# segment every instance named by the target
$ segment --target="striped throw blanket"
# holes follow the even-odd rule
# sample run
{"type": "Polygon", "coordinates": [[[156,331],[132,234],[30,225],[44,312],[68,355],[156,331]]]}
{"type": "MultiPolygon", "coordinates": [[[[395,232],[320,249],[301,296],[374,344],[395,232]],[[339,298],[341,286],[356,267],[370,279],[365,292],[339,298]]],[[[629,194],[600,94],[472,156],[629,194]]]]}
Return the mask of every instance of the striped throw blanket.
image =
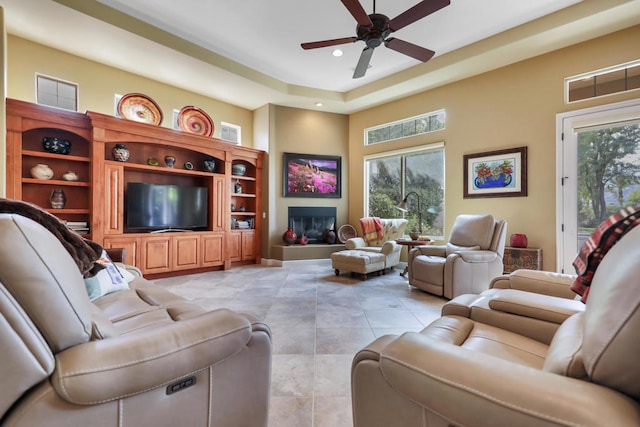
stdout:
{"type": "Polygon", "coordinates": [[[574,267],[578,276],[571,287],[573,291],[582,296],[582,302],[586,303],[592,279],[598,266],[610,248],[614,246],[622,237],[634,227],[640,223],[640,205],[626,208],[612,215],[599,225],[581,249],[573,262],[574,267]]]}
{"type": "Polygon", "coordinates": [[[369,242],[383,239],[384,236],[382,224],[379,217],[368,217],[366,218],[361,218],[360,223],[363,233],[363,239],[367,242],[369,242]]]}

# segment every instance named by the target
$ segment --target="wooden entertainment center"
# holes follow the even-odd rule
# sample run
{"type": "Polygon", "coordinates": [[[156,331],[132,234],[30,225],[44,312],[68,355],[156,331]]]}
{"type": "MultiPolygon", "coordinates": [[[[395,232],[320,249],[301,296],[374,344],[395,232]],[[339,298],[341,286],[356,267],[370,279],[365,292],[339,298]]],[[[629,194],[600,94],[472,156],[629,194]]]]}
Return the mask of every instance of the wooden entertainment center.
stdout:
{"type": "Polygon", "coordinates": [[[235,264],[261,262],[262,197],[261,190],[263,152],[215,139],[93,112],[75,113],[7,98],[7,197],[27,201],[40,206],[61,219],[73,223],[87,223],[88,230],[82,235],[108,248],[126,248],[127,262],[140,268],[144,274],[158,277],[218,269],[229,269],[235,264]],[[128,181],[208,188],[208,226],[195,231],[154,233],[128,232],[125,222],[125,192],[128,181]],[[43,137],[56,137],[71,142],[71,151],[67,154],[52,153],[43,148],[43,137]],[[67,200],[63,209],[52,209],[49,199],[53,189],[63,189],[67,200]],[[31,168],[38,164],[47,164],[53,171],[53,179],[32,178],[31,168]],[[114,160],[112,150],[116,144],[125,144],[131,156],[126,162],[114,160]],[[242,175],[232,175],[232,165],[243,164],[247,171],[242,175]],[[204,160],[214,160],[217,168],[212,172],[205,171],[204,160]],[[72,170],[79,178],[75,181],[63,180],[62,174],[72,170]],[[176,159],[174,167],[165,166],[164,156],[172,156],[176,159]],[[237,223],[250,224],[250,228],[238,229],[231,227],[237,223]],[[160,165],[150,165],[148,159],[157,159],[160,165]]]}

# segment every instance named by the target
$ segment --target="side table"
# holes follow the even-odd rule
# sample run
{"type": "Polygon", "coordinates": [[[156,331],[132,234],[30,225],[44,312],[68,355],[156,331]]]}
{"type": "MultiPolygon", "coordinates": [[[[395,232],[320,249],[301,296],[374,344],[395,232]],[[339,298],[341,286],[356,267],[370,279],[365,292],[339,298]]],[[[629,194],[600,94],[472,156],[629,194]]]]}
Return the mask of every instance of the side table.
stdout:
{"type": "Polygon", "coordinates": [[[542,270],[542,249],[538,248],[517,248],[508,246],[505,248],[503,261],[504,267],[504,273],[510,273],[518,269],[542,270]]]}
{"type": "MultiPolygon", "coordinates": [[[[399,239],[395,240],[396,243],[403,246],[407,246],[409,251],[412,247],[418,246],[429,245],[431,241],[421,240],[412,240],[399,239]]],[[[404,277],[408,272],[408,264],[400,274],[400,276],[404,277]]]]}

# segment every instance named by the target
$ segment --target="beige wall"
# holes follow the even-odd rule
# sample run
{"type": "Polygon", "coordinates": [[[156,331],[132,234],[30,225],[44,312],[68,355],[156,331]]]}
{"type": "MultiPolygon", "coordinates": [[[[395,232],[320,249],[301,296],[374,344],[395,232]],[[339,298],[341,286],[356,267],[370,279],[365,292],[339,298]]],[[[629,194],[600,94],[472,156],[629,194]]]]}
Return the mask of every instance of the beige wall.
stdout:
{"type": "Polygon", "coordinates": [[[79,84],[79,111],[93,111],[105,114],[114,114],[114,94],[141,93],[149,96],[159,104],[164,116],[162,126],[172,128],[172,110],[178,110],[187,105],[197,106],[207,112],[213,119],[215,126],[214,136],[219,138],[220,120],[242,126],[242,146],[253,147],[253,113],[249,110],[183,90],[127,72],[123,71],[13,36],[8,36],[7,96],[35,103],[35,74],[39,73],[79,84]]]}
{"type": "MultiPolygon", "coordinates": [[[[7,96],[33,102],[35,98],[34,76],[37,72],[80,83],[80,109],[113,114],[113,93],[141,92],[149,95],[159,103],[165,114],[164,126],[170,127],[171,110],[187,105],[198,105],[212,116],[218,129],[220,120],[242,125],[243,145],[253,147],[253,138],[267,152],[265,168],[265,228],[263,236],[263,254],[268,259],[271,245],[281,244],[281,236],[286,228],[287,207],[292,206],[337,206],[339,225],[346,223],[356,224],[363,213],[363,156],[377,152],[418,146],[439,141],[445,141],[446,163],[446,220],[447,232],[456,215],[465,212],[488,212],[509,221],[509,232],[527,233],[530,245],[544,250],[544,270],[555,270],[556,113],[637,98],[639,91],[568,105],[563,100],[563,79],[567,77],[640,58],[640,26],[538,57],[491,72],[347,116],[270,105],[253,112],[39,45],[14,36],[7,37],[7,96]],[[462,199],[462,158],[464,154],[527,145],[529,152],[529,196],[513,198],[462,199]],[[283,198],[282,193],[282,156],[284,152],[337,155],[343,156],[343,193],[341,199],[283,198]],[[440,109],[447,110],[447,130],[365,148],[362,141],[364,128],[440,109]],[[257,116],[259,129],[254,132],[254,120],[257,116]]],[[[0,189],[6,174],[1,170],[0,189]]],[[[0,139],[0,151],[4,150],[4,144],[0,139]]]]}
{"type": "MultiPolygon", "coordinates": [[[[348,180],[350,168],[347,161],[348,151],[348,116],[339,114],[328,113],[277,106],[271,106],[270,110],[273,130],[270,137],[269,162],[270,173],[268,183],[269,202],[264,202],[271,207],[269,223],[268,255],[271,253],[271,246],[283,244],[282,235],[287,227],[288,206],[335,206],[337,210],[337,227],[347,222],[350,190],[351,186],[348,180]],[[300,198],[283,196],[283,156],[284,152],[324,155],[336,155],[342,157],[342,198],[300,198]]],[[[270,254],[265,257],[270,259],[270,254]]]]}
{"type": "MultiPolygon", "coordinates": [[[[462,213],[489,213],[508,221],[508,233],[524,233],[528,235],[529,246],[543,248],[544,270],[556,271],[555,235],[556,197],[556,114],[568,111],[640,97],[639,91],[568,105],[564,103],[563,90],[564,78],[640,58],[640,25],[631,29],[551,53],[445,86],[351,115],[349,126],[349,169],[353,171],[362,169],[363,156],[382,151],[412,147],[438,141],[445,141],[446,183],[445,205],[446,209],[445,228],[446,236],[455,217],[462,213]],[[474,153],[521,146],[528,146],[528,197],[473,199],[463,199],[463,154],[474,153]],[[399,141],[367,147],[363,147],[363,130],[368,127],[436,110],[446,109],[447,119],[446,130],[399,141]]],[[[349,222],[354,225],[363,214],[363,175],[355,172],[349,179],[349,222]]]]}

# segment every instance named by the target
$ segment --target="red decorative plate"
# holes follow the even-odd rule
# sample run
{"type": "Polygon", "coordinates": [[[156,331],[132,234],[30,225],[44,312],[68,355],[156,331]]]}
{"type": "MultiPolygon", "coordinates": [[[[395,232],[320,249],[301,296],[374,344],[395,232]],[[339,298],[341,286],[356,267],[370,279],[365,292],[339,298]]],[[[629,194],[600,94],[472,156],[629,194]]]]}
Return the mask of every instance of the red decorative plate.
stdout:
{"type": "Polygon", "coordinates": [[[192,106],[185,106],[180,111],[178,115],[178,123],[181,130],[194,134],[210,137],[212,137],[214,132],[214,123],[210,116],[202,109],[192,106]]]}
{"type": "Polygon", "coordinates": [[[163,117],[162,111],[156,102],[148,96],[137,93],[131,93],[123,96],[118,103],[118,111],[121,116],[129,120],[156,125],[157,126],[161,124],[163,117]]]}

